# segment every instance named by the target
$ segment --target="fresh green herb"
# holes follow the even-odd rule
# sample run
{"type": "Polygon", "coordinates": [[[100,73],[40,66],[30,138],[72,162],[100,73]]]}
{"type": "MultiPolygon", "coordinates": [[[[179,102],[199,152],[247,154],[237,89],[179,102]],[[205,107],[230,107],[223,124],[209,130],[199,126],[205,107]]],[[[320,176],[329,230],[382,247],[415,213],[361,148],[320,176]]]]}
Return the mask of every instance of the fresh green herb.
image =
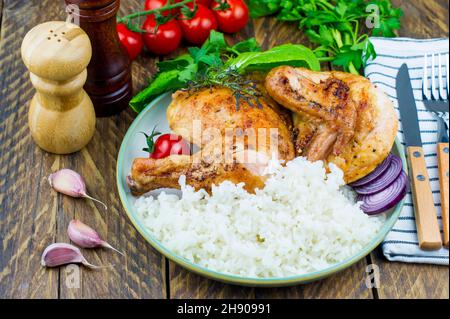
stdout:
{"type": "Polygon", "coordinates": [[[235,58],[228,61],[225,65],[228,68],[235,69],[242,73],[254,71],[268,71],[275,67],[282,65],[298,66],[305,67],[314,70],[320,70],[320,66],[319,62],[311,50],[301,45],[285,44],[286,45],[281,45],[264,52],[246,52],[241,54],[235,58]]]}
{"type": "Polygon", "coordinates": [[[276,14],[279,20],[298,24],[299,28],[304,31],[311,41],[318,45],[314,52],[321,62],[330,62],[334,65],[340,66],[346,71],[358,74],[361,67],[365,65],[369,60],[376,57],[375,49],[369,38],[370,35],[377,36],[394,37],[400,28],[400,18],[403,14],[401,10],[393,7],[390,0],[256,0],[249,0],[250,15],[254,18],[276,14]],[[362,26],[367,21],[373,25],[368,34],[363,34],[362,26]]]}
{"type": "Polygon", "coordinates": [[[240,110],[241,101],[245,101],[249,106],[262,108],[262,105],[259,100],[262,95],[257,89],[257,83],[244,77],[234,68],[228,68],[224,69],[220,67],[211,67],[203,74],[198,74],[195,80],[188,82],[187,91],[195,91],[203,88],[224,87],[228,88],[232,91],[236,101],[236,108],[240,110]]]}
{"type": "Polygon", "coordinates": [[[197,90],[206,87],[221,86],[231,88],[238,108],[242,100],[246,101],[249,105],[260,106],[259,95],[253,82],[246,79],[243,74],[254,71],[266,71],[278,65],[302,66],[316,71],[320,70],[320,63],[312,51],[304,46],[288,44],[273,48],[263,53],[255,39],[249,39],[231,46],[227,44],[222,33],[214,31],[201,48],[194,47],[188,49],[188,53],[171,60],[158,63],[159,71],[150,82],[148,87],[138,94],[131,100],[130,105],[136,112],[140,112],[149,102],[162,93],[180,89],[197,90]]]}

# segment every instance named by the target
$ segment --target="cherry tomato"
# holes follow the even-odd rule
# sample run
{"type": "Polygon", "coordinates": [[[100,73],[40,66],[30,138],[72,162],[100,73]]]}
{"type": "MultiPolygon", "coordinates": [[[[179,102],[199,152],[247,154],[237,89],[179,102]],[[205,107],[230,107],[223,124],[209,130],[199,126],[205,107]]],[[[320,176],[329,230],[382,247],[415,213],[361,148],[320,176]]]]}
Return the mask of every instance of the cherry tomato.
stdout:
{"type": "MultiPolygon", "coordinates": [[[[165,6],[169,3],[169,0],[146,0],[145,3],[145,9],[146,11],[151,10],[158,9],[165,6]]],[[[172,15],[176,15],[178,13],[178,9],[174,9],[170,11],[166,11],[162,12],[162,13],[163,16],[167,16],[170,12],[172,15]]],[[[170,3],[173,4],[181,1],[183,0],[175,0],[170,3]]]]}
{"type": "Polygon", "coordinates": [[[235,33],[239,31],[245,27],[249,19],[249,11],[247,6],[243,0],[225,0],[228,5],[228,9],[221,10],[221,4],[223,0],[215,0],[211,6],[216,16],[219,25],[219,29],[223,32],[228,33],[235,33]]]}
{"type": "MultiPolygon", "coordinates": [[[[197,11],[194,16],[190,19],[182,14],[179,17],[179,23],[181,28],[183,32],[184,38],[188,41],[194,44],[199,45],[203,44],[208,38],[210,34],[211,30],[218,30],[218,24],[215,16],[213,12],[205,6],[201,4],[197,4],[197,11]]],[[[186,6],[193,12],[194,4],[190,3],[186,6]]]]}
{"type": "Polygon", "coordinates": [[[172,134],[166,134],[159,136],[154,145],[154,152],[150,156],[151,158],[156,159],[160,159],[165,158],[172,155],[190,155],[190,148],[187,142],[180,136],[172,134]]]}
{"type": "Polygon", "coordinates": [[[144,43],[150,52],[159,55],[166,55],[171,53],[176,50],[179,46],[182,39],[182,33],[178,23],[176,20],[171,20],[163,24],[159,25],[156,32],[155,31],[157,23],[155,17],[151,15],[146,20],[142,28],[148,32],[143,34],[143,39],[144,43]]]}
{"type": "Polygon", "coordinates": [[[141,34],[132,31],[128,29],[126,25],[122,24],[117,24],[117,30],[119,37],[120,41],[125,48],[131,60],[134,60],[141,53],[143,46],[143,42],[141,34]]]}
{"type": "Polygon", "coordinates": [[[211,4],[212,0],[197,0],[197,4],[201,4],[209,8],[210,4],[211,4]]]}

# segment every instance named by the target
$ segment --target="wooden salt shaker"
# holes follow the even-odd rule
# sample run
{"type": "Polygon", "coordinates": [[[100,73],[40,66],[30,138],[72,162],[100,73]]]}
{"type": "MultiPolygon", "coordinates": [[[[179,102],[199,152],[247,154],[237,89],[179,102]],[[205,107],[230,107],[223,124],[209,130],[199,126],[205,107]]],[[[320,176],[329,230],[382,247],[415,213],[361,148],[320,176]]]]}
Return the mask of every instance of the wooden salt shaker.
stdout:
{"type": "Polygon", "coordinates": [[[120,4],[120,0],[65,0],[66,4],[76,6],[76,10],[69,7],[69,12],[75,20],[79,19],[81,28],[87,33],[91,41],[93,49],[93,54],[92,59],[88,67],[88,78],[85,87],[94,104],[97,116],[110,116],[118,113],[127,107],[132,96],[131,62],[125,50],[120,43],[116,27],[116,19],[120,4]]]}
{"type": "Polygon", "coordinates": [[[86,68],[91,58],[92,51],[89,39],[85,32],[76,25],[60,21],[54,21],[41,24],[33,28],[24,38],[21,50],[23,60],[30,73],[31,81],[37,92],[31,102],[29,113],[29,125],[33,139],[43,150],[57,154],[69,154],[80,150],[88,144],[94,134],[96,117],[93,105],[88,95],[83,89],[87,76],[86,68]]]}

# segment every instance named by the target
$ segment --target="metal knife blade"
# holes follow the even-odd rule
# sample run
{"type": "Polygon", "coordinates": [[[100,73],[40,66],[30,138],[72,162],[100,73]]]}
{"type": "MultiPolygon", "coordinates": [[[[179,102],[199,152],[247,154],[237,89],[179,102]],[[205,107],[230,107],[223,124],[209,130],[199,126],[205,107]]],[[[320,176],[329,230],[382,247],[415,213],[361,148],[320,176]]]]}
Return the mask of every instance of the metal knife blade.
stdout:
{"type": "Polygon", "coordinates": [[[400,69],[397,78],[396,88],[397,92],[397,96],[400,112],[406,145],[409,147],[411,146],[422,147],[422,141],[421,137],[416,104],[408,68],[407,64],[403,64],[400,69]]]}

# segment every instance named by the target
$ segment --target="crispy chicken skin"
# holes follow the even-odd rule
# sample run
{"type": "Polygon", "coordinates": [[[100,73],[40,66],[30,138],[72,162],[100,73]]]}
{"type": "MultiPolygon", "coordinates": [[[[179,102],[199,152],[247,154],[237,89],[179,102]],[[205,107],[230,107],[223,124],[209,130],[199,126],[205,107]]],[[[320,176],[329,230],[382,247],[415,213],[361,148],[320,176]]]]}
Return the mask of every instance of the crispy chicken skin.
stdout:
{"type": "Polygon", "coordinates": [[[226,180],[236,183],[245,183],[245,189],[251,192],[258,188],[262,188],[265,180],[263,173],[268,162],[274,155],[283,160],[290,160],[294,158],[295,153],[292,133],[283,117],[265,101],[261,99],[262,107],[252,107],[243,101],[239,109],[236,108],[236,101],[231,91],[225,88],[212,88],[195,92],[179,91],[173,95],[173,100],[167,111],[167,118],[172,131],[198,147],[200,151],[191,156],[170,156],[163,159],[139,158],[134,161],[128,183],[133,194],[137,196],[159,188],[179,188],[178,181],[181,175],[185,175],[187,183],[197,189],[205,188],[209,192],[213,184],[217,185],[226,180]],[[274,139],[276,144],[270,145],[274,139]],[[248,133],[255,132],[255,136],[248,133]]]}
{"type": "Polygon", "coordinates": [[[251,193],[257,188],[263,188],[265,182],[264,171],[269,159],[268,157],[261,156],[259,163],[254,164],[240,163],[237,159],[236,153],[233,153],[234,158],[233,162],[225,163],[220,160],[212,161],[205,156],[208,152],[207,148],[203,153],[197,153],[192,156],[172,156],[162,159],[157,160],[145,158],[139,158],[134,161],[132,171],[127,180],[132,193],[136,196],[142,195],[150,191],[162,188],[170,188],[175,189],[179,188],[179,180],[180,176],[184,175],[188,184],[198,190],[203,189],[210,192],[213,184],[218,186],[221,182],[230,181],[236,184],[245,183],[245,189],[251,193]]]}
{"type": "Polygon", "coordinates": [[[265,85],[268,93],[275,101],[294,112],[295,142],[297,155],[305,156],[312,161],[322,160],[336,164],[344,171],[346,181],[350,183],[363,177],[373,171],[387,156],[391,150],[396,136],[398,121],[392,103],[385,94],[363,77],[341,72],[314,72],[306,69],[283,66],[273,69],[267,76],[265,85]]]}
{"type": "MultiPolygon", "coordinates": [[[[174,133],[185,137],[189,142],[202,148],[216,137],[214,133],[220,132],[221,137],[225,136],[227,130],[233,130],[236,136],[250,129],[256,132],[260,129],[264,129],[268,132],[272,129],[278,130],[278,151],[281,159],[294,158],[294,150],[292,142],[292,133],[286,122],[275,107],[261,99],[261,107],[250,106],[243,101],[238,111],[236,105],[236,100],[231,91],[226,88],[215,88],[211,89],[207,89],[194,93],[190,93],[186,91],[179,91],[174,94],[172,103],[167,110],[167,116],[169,124],[174,133]],[[197,131],[195,132],[194,120],[202,126],[197,126],[197,131]]],[[[269,145],[271,136],[266,133],[266,145],[269,145]]],[[[256,143],[265,143],[258,138],[265,135],[257,134],[257,139],[256,143]]],[[[250,147],[256,147],[256,145],[250,145],[250,147]]]]}

